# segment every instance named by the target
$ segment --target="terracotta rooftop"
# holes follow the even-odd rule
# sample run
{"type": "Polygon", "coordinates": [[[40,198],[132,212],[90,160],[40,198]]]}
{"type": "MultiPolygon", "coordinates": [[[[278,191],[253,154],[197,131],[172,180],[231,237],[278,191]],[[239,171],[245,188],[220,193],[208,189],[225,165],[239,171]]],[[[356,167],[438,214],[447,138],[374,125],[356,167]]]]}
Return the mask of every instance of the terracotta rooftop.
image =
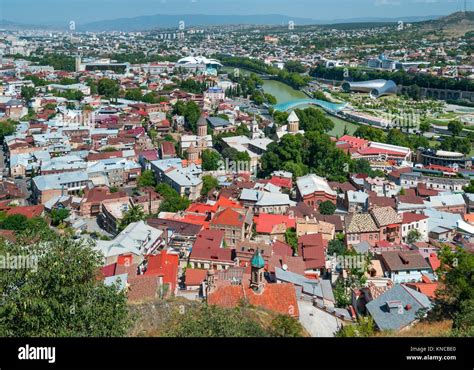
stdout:
{"type": "Polygon", "coordinates": [[[208,304],[213,305],[217,305],[222,307],[231,308],[238,306],[242,300],[247,300],[250,305],[260,307],[285,315],[289,315],[295,317],[299,316],[298,306],[294,285],[285,283],[279,284],[267,284],[261,293],[256,293],[245,284],[243,285],[231,285],[219,287],[216,291],[209,294],[208,300],[208,304]]]}

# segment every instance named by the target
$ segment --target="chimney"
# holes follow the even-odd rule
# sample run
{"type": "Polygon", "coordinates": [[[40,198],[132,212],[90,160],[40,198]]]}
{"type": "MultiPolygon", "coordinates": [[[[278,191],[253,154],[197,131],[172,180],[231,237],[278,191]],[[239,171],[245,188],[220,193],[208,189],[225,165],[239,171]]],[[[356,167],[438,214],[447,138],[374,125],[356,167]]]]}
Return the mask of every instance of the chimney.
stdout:
{"type": "Polygon", "coordinates": [[[400,252],[399,251],[398,255],[404,265],[408,265],[409,264],[409,260],[400,252]]]}

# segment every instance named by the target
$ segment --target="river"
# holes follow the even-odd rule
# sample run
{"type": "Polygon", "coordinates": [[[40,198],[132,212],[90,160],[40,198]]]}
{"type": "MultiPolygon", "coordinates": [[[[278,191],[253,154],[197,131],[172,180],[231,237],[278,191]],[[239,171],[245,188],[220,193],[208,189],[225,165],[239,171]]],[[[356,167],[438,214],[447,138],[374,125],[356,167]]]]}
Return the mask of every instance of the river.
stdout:
{"type": "MultiPolygon", "coordinates": [[[[275,80],[264,80],[263,88],[264,92],[275,96],[277,103],[282,103],[294,100],[305,99],[309,97],[304,92],[297,90],[286,84],[275,80]]],[[[351,123],[330,115],[326,113],[327,117],[333,121],[335,125],[334,129],[327,133],[331,136],[338,137],[343,135],[346,126],[349,134],[353,134],[358,127],[356,124],[351,123]]],[[[223,70],[230,73],[233,73],[234,69],[233,67],[224,67],[223,70]]],[[[238,70],[244,75],[250,74],[250,71],[243,69],[238,70]]],[[[305,108],[305,106],[301,106],[301,108],[305,108]]]]}

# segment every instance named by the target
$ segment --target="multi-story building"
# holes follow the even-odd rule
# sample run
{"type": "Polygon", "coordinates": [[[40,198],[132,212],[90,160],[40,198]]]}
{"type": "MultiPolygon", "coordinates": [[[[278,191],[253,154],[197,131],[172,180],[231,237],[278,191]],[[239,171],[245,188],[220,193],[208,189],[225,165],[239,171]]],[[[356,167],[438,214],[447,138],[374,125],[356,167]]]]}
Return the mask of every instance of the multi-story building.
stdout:
{"type": "Polygon", "coordinates": [[[328,183],[325,179],[314,174],[310,174],[303,177],[297,178],[297,196],[298,200],[303,202],[312,208],[317,210],[322,202],[328,201],[336,205],[337,197],[337,193],[333,190],[331,188],[328,183]]]}
{"type": "Polygon", "coordinates": [[[408,172],[400,174],[400,184],[404,189],[413,188],[417,188],[419,184],[424,184],[426,187],[426,189],[431,189],[441,191],[460,191],[471,182],[467,179],[461,178],[451,178],[436,176],[426,176],[419,172],[408,172]]]}
{"type": "Polygon", "coordinates": [[[375,246],[378,242],[386,240],[391,243],[400,243],[401,237],[402,216],[398,214],[392,207],[380,207],[378,208],[373,208],[369,213],[348,215],[345,220],[346,226],[346,245],[353,245],[364,241],[368,242],[371,246],[375,246]]]}
{"type": "Polygon", "coordinates": [[[202,171],[201,166],[192,163],[185,167],[184,167],[181,158],[169,158],[171,159],[152,161],[151,164],[151,170],[153,171],[158,182],[162,182],[166,183],[176,190],[180,195],[185,196],[192,200],[195,200],[199,198],[202,187],[202,182],[201,177],[202,171]]]}
{"type": "Polygon", "coordinates": [[[472,167],[472,158],[461,153],[457,152],[453,152],[440,150],[428,149],[421,148],[416,151],[417,162],[426,165],[437,165],[454,168],[469,169],[472,167]]]}
{"type": "Polygon", "coordinates": [[[226,244],[229,246],[235,247],[238,241],[242,241],[245,239],[250,237],[252,233],[253,215],[251,210],[227,207],[218,211],[210,222],[210,230],[220,230],[224,231],[224,236],[226,244]]]}
{"type": "Polygon", "coordinates": [[[68,172],[57,174],[45,175],[34,177],[32,181],[32,198],[35,203],[43,204],[55,197],[67,194],[77,194],[82,190],[84,190],[89,182],[89,177],[87,173],[83,171],[79,171],[75,172],[68,172]]]}

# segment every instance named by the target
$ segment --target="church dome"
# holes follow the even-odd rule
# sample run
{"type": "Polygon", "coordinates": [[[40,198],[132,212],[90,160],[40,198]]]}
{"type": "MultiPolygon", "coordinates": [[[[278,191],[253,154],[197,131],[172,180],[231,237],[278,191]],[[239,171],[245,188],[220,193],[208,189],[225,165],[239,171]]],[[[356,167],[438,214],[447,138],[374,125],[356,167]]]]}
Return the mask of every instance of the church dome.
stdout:
{"type": "Polygon", "coordinates": [[[259,249],[257,249],[251,260],[251,266],[257,268],[262,268],[265,266],[265,262],[263,257],[261,254],[259,249]]]}

